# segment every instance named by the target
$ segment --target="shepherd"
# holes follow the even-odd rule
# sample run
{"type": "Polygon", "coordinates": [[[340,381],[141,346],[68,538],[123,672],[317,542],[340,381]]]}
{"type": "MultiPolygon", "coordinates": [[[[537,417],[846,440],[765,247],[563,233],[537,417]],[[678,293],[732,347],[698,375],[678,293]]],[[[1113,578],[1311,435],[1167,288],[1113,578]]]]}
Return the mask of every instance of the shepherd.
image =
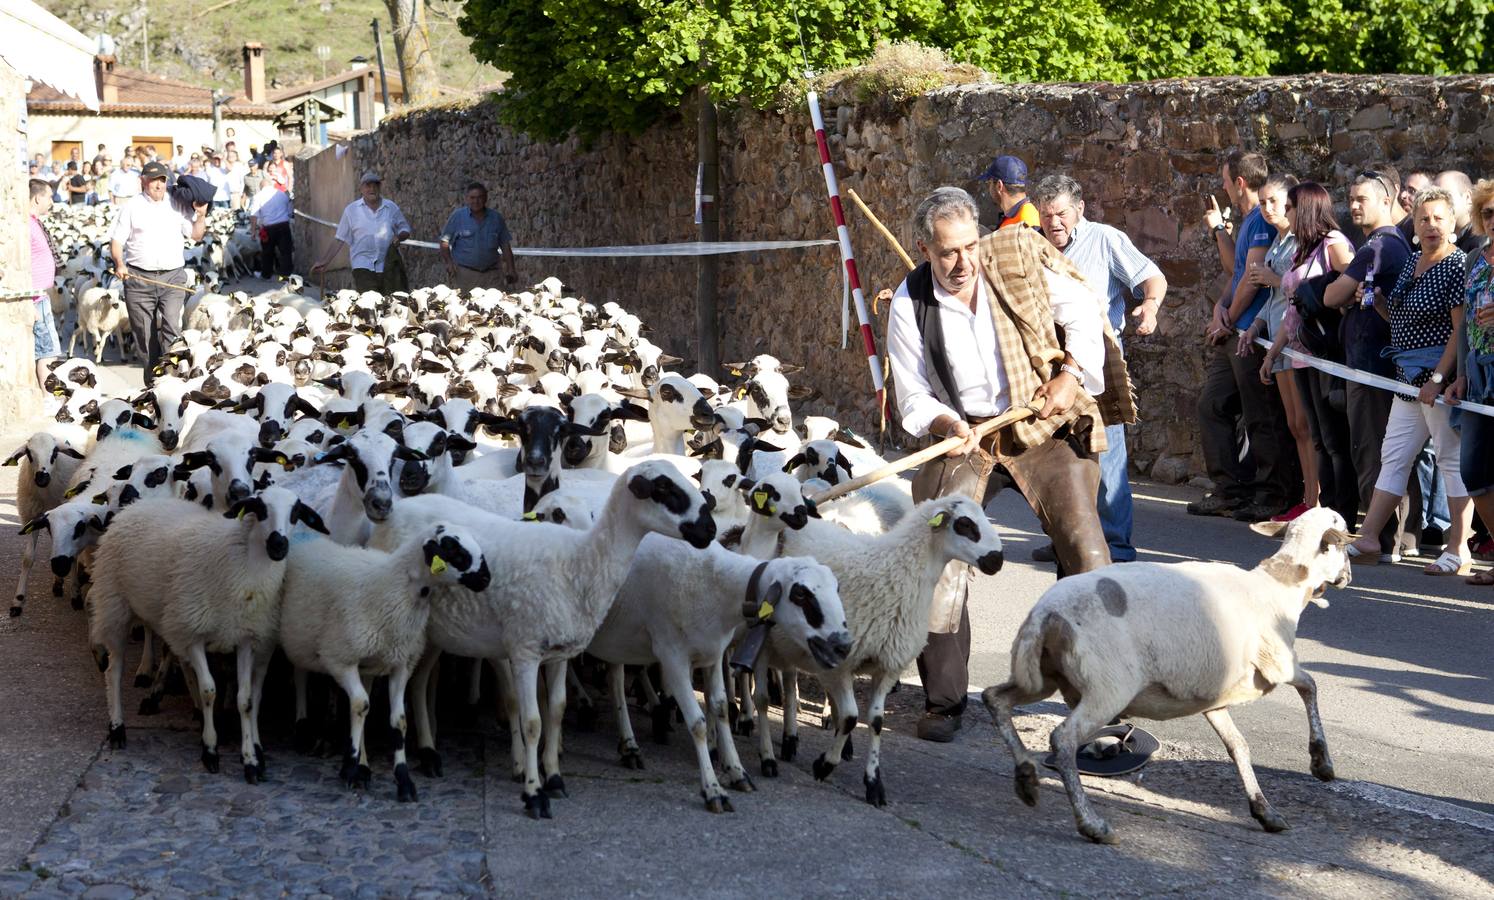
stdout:
{"type": "MultiPolygon", "coordinates": [[[[1105,449],[1105,424],[1135,421],[1134,401],[1118,345],[1101,312],[1104,305],[1060,251],[1031,228],[1008,228],[980,237],[975,200],[961,188],[941,186],[917,205],[913,226],[924,261],[899,285],[891,304],[887,345],[903,426],[914,438],[965,438],[964,444],[923,466],[912,484],[915,502],[960,492],[983,504],[989,487],[1012,481],[1028,500],[1055,547],[1060,577],[1088,571],[1111,563],[1097,511],[1098,454],[1105,449]],[[971,427],[1029,403],[1038,413],[977,439],[971,427]]],[[[936,586],[928,643],[917,663],[927,699],[916,733],[925,740],[948,742],[960,728],[967,695],[970,640],[967,567],[951,564],[936,586]]]]}

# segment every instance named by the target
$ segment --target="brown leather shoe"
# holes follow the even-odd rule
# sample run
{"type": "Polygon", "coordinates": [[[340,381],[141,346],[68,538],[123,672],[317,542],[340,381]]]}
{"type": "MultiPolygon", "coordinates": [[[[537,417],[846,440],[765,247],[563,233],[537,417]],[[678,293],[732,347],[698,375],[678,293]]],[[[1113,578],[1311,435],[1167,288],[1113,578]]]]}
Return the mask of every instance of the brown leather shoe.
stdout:
{"type": "Polygon", "coordinates": [[[955,733],[962,727],[962,715],[947,715],[934,712],[926,712],[919,720],[916,727],[916,734],[919,739],[935,742],[946,743],[954,741],[955,733]]]}

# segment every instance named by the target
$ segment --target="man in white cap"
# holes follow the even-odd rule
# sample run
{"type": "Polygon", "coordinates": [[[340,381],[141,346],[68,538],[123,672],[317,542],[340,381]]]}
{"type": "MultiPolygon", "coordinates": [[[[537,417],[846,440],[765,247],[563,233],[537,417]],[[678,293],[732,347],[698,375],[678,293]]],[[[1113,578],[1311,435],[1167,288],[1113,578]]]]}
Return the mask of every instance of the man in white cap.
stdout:
{"type": "Polygon", "coordinates": [[[366,170],[360,179],[361,199],[350,203],[341,214],[332,246],[310,270],[314,275],[322,272],[346,244],[355,289],[359,291],[376,291],[384,294],[406,289],[402,266],[397,266],[398,274],[386,271],[386,263],[398,252],[393,248],[410,237],[411,228],[400,209],[393,201],[381,198],[381,177],[375,172],[366,170]]]}

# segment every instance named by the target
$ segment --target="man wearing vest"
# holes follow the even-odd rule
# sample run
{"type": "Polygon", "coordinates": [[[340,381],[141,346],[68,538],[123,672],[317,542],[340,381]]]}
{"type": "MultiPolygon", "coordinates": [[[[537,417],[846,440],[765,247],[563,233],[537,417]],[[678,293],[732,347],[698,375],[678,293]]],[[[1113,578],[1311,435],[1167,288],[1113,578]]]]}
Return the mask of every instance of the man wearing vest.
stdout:
{"type": "MultiPolygon", "coordinates": [[[[1136,419],[1129,383],[1119,349],[1104,317],[1104,300],[1088,289],[1072,264],[1034,229],[1009,227],[980,238],[974,200],[960,188],[943,187],[922,200],[915,213],[914,228],[925,261],[898,287],[890,307],[888,350],[903,427],[915,437],[966,437],[965,446],[922,467],[912,486],[915,501],[961,492],[983,503],[990,476],[999,464],[1027,499],[1054,544],[1061,576],[1088,571],[1111,563],[1096,507],[1099,478],[1098,454],[1105,449],[1104,424],[1136,419]],[[1029,403],[1039,410],[1036,417],[1014,424],[975,444],[970,426],[1029,403]]],[[[928,642],[918,664],[926,695],[926,713],[916,729],[920,738],[949,742],[959,728],[968,690],[969,618],[965,605],[969,567],[951,564],[935,589],[928,642]]]]}
{"type": "Polygon", "coordinates": [[[1040,217],[1037,209],[1027,197],[1028,168],[1018,157],[1004,155],[996,158],[976,180],[986,182],[989,195],[1001,212],[1002,218],[997,226],[998,230],[1017,225],[1021,225],[1034,229],[1040,228],[1040,217]]]}

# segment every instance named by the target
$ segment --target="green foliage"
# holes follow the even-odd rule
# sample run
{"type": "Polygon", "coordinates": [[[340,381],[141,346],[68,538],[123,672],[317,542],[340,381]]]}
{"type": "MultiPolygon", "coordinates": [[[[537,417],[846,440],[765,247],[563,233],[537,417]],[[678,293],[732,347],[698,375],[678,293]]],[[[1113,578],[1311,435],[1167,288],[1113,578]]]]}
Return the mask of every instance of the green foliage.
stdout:
{"type": "MultiPolygon", "coordinates": [[[[1494,23],[1494,0],[756,0],[467,0],[459,25],[477,58],[513,74],[506,86],[500,115],[511,124],[541,138],[592,137],[606,130],[636,132],[674,111],[701,86],[720,102],[743,98],[757,106],[769,105],[789,83],[802,82],[805,61],[817,73],[865,63],[881,45],[916,44],[941,50],[952,63],[975,66],[1003,80],[1088,81],[1231,75],[1295,74],[1309,71],[1451,73],[1494,69],[1494,43],[1486,40],[1494,23]]],[[[946,73],[918,71],[908,78],[881,78],[898,93],[912,85],[945,83],[946,73]]]]}

